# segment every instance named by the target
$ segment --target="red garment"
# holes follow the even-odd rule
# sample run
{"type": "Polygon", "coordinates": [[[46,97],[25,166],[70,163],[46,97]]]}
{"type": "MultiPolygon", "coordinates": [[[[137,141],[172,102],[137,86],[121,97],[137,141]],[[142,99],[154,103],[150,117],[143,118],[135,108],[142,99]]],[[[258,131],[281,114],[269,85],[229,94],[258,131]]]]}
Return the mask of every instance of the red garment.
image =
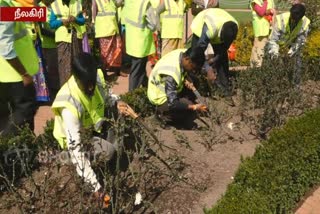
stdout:
{"type": "Polygon", "coordinates": [[[264,1],[262,6],[260,6],[257,4],[255,2],[253,8],[256,13],[260,16],[261,16],[261,17],[266,15],[266,13],[268,1],[264,1]]]}
{"type": "Polygon", "coordinates": [[[113,36],[99,38],[100,48],[100,54],[101,60],[103,64],[104,69],[108,69],[111,67],[121,67],[122,59],[122,43],[120,35],[115,35],[113,36]]]}

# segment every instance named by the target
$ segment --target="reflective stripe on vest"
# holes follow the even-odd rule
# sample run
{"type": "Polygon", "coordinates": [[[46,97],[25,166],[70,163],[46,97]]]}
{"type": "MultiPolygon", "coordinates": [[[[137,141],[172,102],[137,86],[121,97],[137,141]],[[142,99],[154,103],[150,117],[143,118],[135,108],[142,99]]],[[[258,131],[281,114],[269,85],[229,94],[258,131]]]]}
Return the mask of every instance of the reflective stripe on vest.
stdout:
{"type": "Polygon", "coordinates": [[[234,17],[232,16],[226,11],[222,9],[218,8],[210,8],[204,10],[197,15],[194,19],[191,25],[191,29],[194,34],[199,37],[201,36],[204,24],[206,24],[208,28],[208,35],[211,44],[219,44],[221,43],[220,39],[220,35],[223,24],[227,22],[231,21],[238,25],[238,23],[234,17]]]}
{"type": "Polygon", "coordinates": [[[115,16],[116,14],[116,12],[98,12],[97,16],[115,16]]]}
{"type": "MultiPolygon", "coordinates": [[[[37,73],[39,69],[39,60],[30,35],[29,34],[24,23],[22,22],[14,22],[14,45],[13,43],[15,53],[28,73],[29,75],[33,75],[37,73]]],[[[0,82],[21,82],[22,78],[20,74],[12,67],[4,57],[0,56],[0,82]]],[[[14,7],[20,5],[14,5],[15,1],[6,2],[7,6],[14,7]]],[[[5,46],[8,44],[0,44],[0,48],[2,48],[1,45],[5,46]]]]}
{"type": "Polygon", "coordinates": [[[77,100],[70,94],[68,95],[60,95],[56,97],[54,101],[57,102],[66,101],[70,103],[75,107],[76,107],[77,111],[81,114],[84,110],[81,103],[77,100]]]}
{"type": "Polygon", "coordinates": [[[146,25],[147,24],[143,23],[142,17],[143,18],[142,16],[144,4],[149,0],[143,0],[141,4],[140,5],[138,18],[138,22],[137,22],[126,17],[125,19],[126,23],[128,23],[138,28],[141,28],[142,29],[146,27],[146,25]]]}
{"type": "Polygon", "coordinates": [[[149,78],[148,85],[147,94],[148,98],[152,104],[157,105],[161,105],[167,101],[167,96],[165,90],[165,82],[163,78],[162,79],[163,75],[167,76],[171,76],[177,84],[177,91],[180,92],[182,91],[184,84],[184,75],[182,75],[182,71],[180,67],[180,63],[183,52],[187,49],[179,49],[171,52],[166,55],[162,58],[160,60],[156,65],[152,71],[149,78]]]}
{"type": "Polygon", "coordinates": [[[290,32],[290,28],[289,24],[290,14],[289,12],[285,13],[284,13],[277,16],[277,26],[279,30],[282,34],[280,38],[279,45],[284,46],[289,46],[298,36],[306,31],[310,23],[310,20],[306,17],[304,16],[299,22],[295,28],[290,32]]]}
{"type": "Polygon", "coordinates": [[[177,38],[182,39],[183,35],[183,28],[184,30],[183,21],[185,4],[183,0],[177,0],[179,1],[175,2],[172,0],[165,0],[165,6],[166,10],[161,16],[161,38],[177,38]]]}
{"type": "MultiPolygon", "coordinates": [[[[268,20],[264,17],[259,16],[253,8],[252,5],[252,3],[254,3],[260,6],[264,5],[262,0],[255,0],[251,2],[250,6],[252,13],[253,21],[252,19],[253,28],[253,32],[255,37],[268,36],[270,32],[270,24],[268,20]]],[[[268,1],[266,10],[273,9],[274,7],[274,1],[272,0],[266,0],[268,1]]]]}
{"type": "Polygon", "coordinates": [[[181,78],[181,74],[179,70],[177,70],[177,68],[173,66],[165,65],[161,66],[159,66],[154,72],[151,78],[150,82],[158,87],[160,91],[161,90],[164,94],[165,92],[165,88],[163,84],[158,80],[155,78],[159,75],[158,72],[160,70],[164,70],[171,71],[173,75],[174,75],[179,79],[181,78]]]}
{"type": "Polygon", "coordinates": [[[146,25],[146,17],[148,8],[152,9],[151,4],[149,0],[126,0],[124,9],[125,13],[125,25],[126,29],[125,33],[127,38],[125,45],[127,54],[138,58],[142,58],[155,53],[155,47],[152,32],[146,25]]]}
{"type": "MultiPolygon", "coordinates": [[[[81,1],[79,0],[70,0],[69,7],[63,5],[62,0],[55,0],[52,4],[52,9],[54,13],[58,18],[58,20],[62,19],[66,19],[71,15],[75,17],[76,17],[80,14],[82,10],[81,1]]],[[[55,41],[58,42],[64,42],[71,43],[71,27],[66,28],[63,24],[62,26],[61,25],[55,32],[55,41]]],[[[85,27],[79,25],[73,22],[72,26],[76,29],[77,33],[77,38],[82,39],[83,35],[86,31],[85,27]]]]}
{"type": "Polygon", "coordinates": [[[61,88],[52,106],[55,115],[54,136],[58,141],[58,142],[63,149],[66,149],[67,145],[66,138],[66,131],[64,128],[64,124],[63,120],[61,116],[61,109],[65,108],[69,110],[75,117],[81,121],[81,127],[87,128],[93,125],[98,132],[99,123],[100,124],[104,117],[104,99],[103,101],[104,93],[104,80],[103,75],[98,69],[97,80],[97,85],[95,89],[94,94],[91,98],[87,98],[83,93],[78,87],[76,82],[73,76],[69,79],[67,83],[61,88]]]}
{"type": "Polygon", "coordinates": [[[110,0],[106,1],[96,0],[98,10],[97,14],[95,18],[95,38],[100,38],[112,36],[119,33],[118,25],[116,15],[116,10],[117,10],[116,6],[113,1],[110,0]]]}

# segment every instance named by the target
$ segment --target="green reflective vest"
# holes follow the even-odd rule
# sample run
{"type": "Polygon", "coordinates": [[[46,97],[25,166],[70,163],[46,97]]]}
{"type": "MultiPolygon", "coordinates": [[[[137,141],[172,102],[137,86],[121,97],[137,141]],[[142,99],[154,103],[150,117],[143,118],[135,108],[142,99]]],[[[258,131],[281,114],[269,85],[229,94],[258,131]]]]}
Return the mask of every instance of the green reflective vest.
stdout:
{"type": "Polygon", "coordinates": [[[129,55],[140,58],[145,57],[154,53],[155,53],[155,47],[153,39],[152,31],[147,27],[146,22],[146,12],[151,0],[126,0],[125,3],[124,12],[126,31],[126,51],[129,55]]]}
{"type": "Polygon", "coordinates": [[[177,2],[173,0],[164,0],[166,10],[161,14],[161,38],[178,38],[182,39],[184,26],[183,27],[184,17],[184,12],[186,5],[184,1],[185,0],[178,0],[177,2]]]}
{"type": "Polygon", "coordinates": [[[276,16],[276,23],[277,27],[282,33],[279,41],[278,42],[279,45],[282,46],[287,46],[291,45],[295,41],[299,34],[301,34],[307,30],[310,24],[310,20],[305,16],[301,19],[295,28],[291,31],[290,30],[289,22],[290,16],[290,12],[287,12],[276,16]]]}
{"type": "MultiPolygon", "coordinates": [[[[41,34],[40,37],[42,44],[42,48],[56,48],[55,38],[44,35],[41,34]]],[[[39,6],[44,7],[46,7],[47,15],[46,20],[47,21],[43,23],[43,27],[47,30],[54,32],[54,30],[50,28],[49,21],[52,9],[49,7],[47,7],[41,2],[40,1],[39,6]]]]}
{"type": "MultiPolygon", "coordinates": [[[[79,0],[70,0],[69,7],[63,4],[61,0],[56,0],[51,4],[52,10],[57,17],[58,20],[64,19],[68,19],[69,16],[73,16],[75,17],[82,13],[82,8],[81,1],[79,0]]],[[[62,25],[55,32],[55,41],[58,42],[64,42],[71,43],[71,26],[68,28],[62,25]]],[[[82,40],[83,34],[84,32],[85,34],[85,27],[81,27],[80,25],[76,24],[72,24],[75,28],[77,32],[77,37],[82,40]]]]}
{"type": "Polygon", "coordinates": [[[205,22],[208,28],[208,35],[211,44],[221,44],[220,35],[223,24],[229,21],[235,22],[238,26],[238,23],[234,17],[229,14],[229,13],[222,9],[216,8],[210,8],[204,10],[197,15],[192,22],[191,27],[192,32],[197,36],[200,37],[202,33],[202,29],[205,22]]]}
{"type": "MultiPolygon", "coordinates": [[[[270,25],[269,21],[265,19],[265,18],[258,15],[254,10],[252,6],[253,3],[258,4],[256,5],[262,6],[263,4],[263,0],[252,0],[250,6],[250,7],[252,11],[253,21],[252,20],[254,36],[257,37],[264,36],[268,36],[270,31],[270,25]]],[[[268,0],[267,9],[267,10],[272,9],[275,7],[274,2],[273,0],[268,0]]]]}
{"type": "MultiPolygon", "coordinates": [[[[35,49],[30,35],[29,35],[25,25],[23,22],[14,22],[14,49],[17,56],[29,75],[33,75],[37,73],[39,69],[39,60],[35,49]]],[[[6,59],[0,56],[0,82],[18,82],[22,81],[21,75],[9,64],[6,59]]],[[[0,5],[8,6],[12,7],[19,6],[18,2],[12,1],[2,1],[0,5]]],[[[0,44],[0,48],[7,45],[8,44],[0,44]]]]}
{"type": "Polygon", "coordinates": [[[116,14],[117,10],[116,6],[112,0],[96,0],[98,11],[97,15],[95,19],[95,38],[98,38],[111,36],[119,33],[116,14]]]}
{"type": "Polygon", "coordinates": [[[73,76],[65,83],[59,91],[52,105],[52,109],[55,116],[53,136],[54,135],[62,149],[66,149],[67,147],[66,137],[67,133],[64,127],[64,122],[61,116],[61,112],[63,108],[67,108],[73,115],[81,121],[81,126],[85,128],[95,126],[97,132],[98,131],[96,125],[103,120],[104,116],[105,101],[105,82],[102,71],[99,68],[97,76],[97,84],[94,93],[94,95],[90,98],[83,93],[79,88],[73,76]]]}
{"type": "Polygon", "coordinates": [[[187,49],[177,49],[167,54],[159,60],[151,72],[150,77],[149,75],[147,94],[148,98],[153,105],[161,105],[167,101],[167,96],[165,92],[165,78],[163,78],[163,75],[170,76],[176,81],[177,85],[177,92],[181,92],[184,86],[185,74],[181,70],[181,66],[180,64],[182,55],[187,49]]]}

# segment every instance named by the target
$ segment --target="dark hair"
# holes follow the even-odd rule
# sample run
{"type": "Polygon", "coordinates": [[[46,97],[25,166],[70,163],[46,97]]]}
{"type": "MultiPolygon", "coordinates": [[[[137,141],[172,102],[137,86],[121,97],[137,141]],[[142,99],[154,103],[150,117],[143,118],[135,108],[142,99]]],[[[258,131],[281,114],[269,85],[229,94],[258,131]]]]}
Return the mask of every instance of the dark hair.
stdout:
{"type": "Polygon", "coordinates": [[[72,73],[76,79],[80,80],[83,84],[94,84],[96,83],[97,75],[97,68],[95,60],[93,56],[87,53],[81,53],[72,59],[72,73]]]}
{"type": "Polygon", "coordinates": [[[306,9],[304,5],[302,4],[295,4],[291,7],[290,11],[290,15],[293,20],[298,21],[305,15],[306,9]]]}
{"type": "Polygon", "coordinates": [[[196,47],[197,48],[191,48],[187,49],[187,50],[184,54],[184,56],[189,57],[191,59],[192,63],[193,63],[198,67],[202,67],[205,61],[205,57],[204,53],[201,49],[196,47]]]}
{"type": "Polygon", "coordinates": [[[227,21],[229,22],[224,23],[222,27],[220,36],[221,40],[225,43],[230,44],[235,40],[238,32],[238,27],[236,23],[232,21],[227,21]]]}

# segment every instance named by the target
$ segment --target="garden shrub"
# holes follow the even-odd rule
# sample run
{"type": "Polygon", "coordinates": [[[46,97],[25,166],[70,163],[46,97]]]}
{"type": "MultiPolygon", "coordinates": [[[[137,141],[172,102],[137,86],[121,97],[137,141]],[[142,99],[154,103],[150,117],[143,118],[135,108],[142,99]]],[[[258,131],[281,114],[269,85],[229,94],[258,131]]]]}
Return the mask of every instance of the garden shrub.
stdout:
{"type": "Polygon", "coordinates": [[[0,162],[0,186],[4,187],[0,191],[10,188],[18,179],[26,175],[31,172],[35,162],[35,158],[38,152],[38,148],[35,143],[35,135],[26,127],[22,128],[18,135],[7,137],[0,137],[0,155],[1,153],[0,162]]]}
{"type": "Polygon", "coordinates": [[[130,92],[128,92],[120,96],[122,100],[131,106],[139,115],[143,117],[152,115],[155,111],[155,107],[152,105],[148,99],[147,94],[147,89],[145,88],[138,88],[130,92]]]}
{"type": "Polygon", "coordinates": [[[250,63],[251,52],[252,50],[254,38],[253,32],[252,25],[251,23],[245,23],[247,24],[240,25],[237,37],[235,41],[236,50],[236,54],[235,61],[241,65],[249,65],[250,63]]]}
{"type": "Polygon", "coordinates": [[[269,139],[263,142],[257,149],[253,157],[242,159],[242,162],[234,178],[234,182],[229,185],[225,194],[212,209],[205,210],[207,214],[221,213],[225,214],[232,213],[290,213],[294,209],[296,204],[309,189],[320,183],[320,109],[316,109],[299,118],[289,120],[283,128],[272,131],[269,139]]]}

